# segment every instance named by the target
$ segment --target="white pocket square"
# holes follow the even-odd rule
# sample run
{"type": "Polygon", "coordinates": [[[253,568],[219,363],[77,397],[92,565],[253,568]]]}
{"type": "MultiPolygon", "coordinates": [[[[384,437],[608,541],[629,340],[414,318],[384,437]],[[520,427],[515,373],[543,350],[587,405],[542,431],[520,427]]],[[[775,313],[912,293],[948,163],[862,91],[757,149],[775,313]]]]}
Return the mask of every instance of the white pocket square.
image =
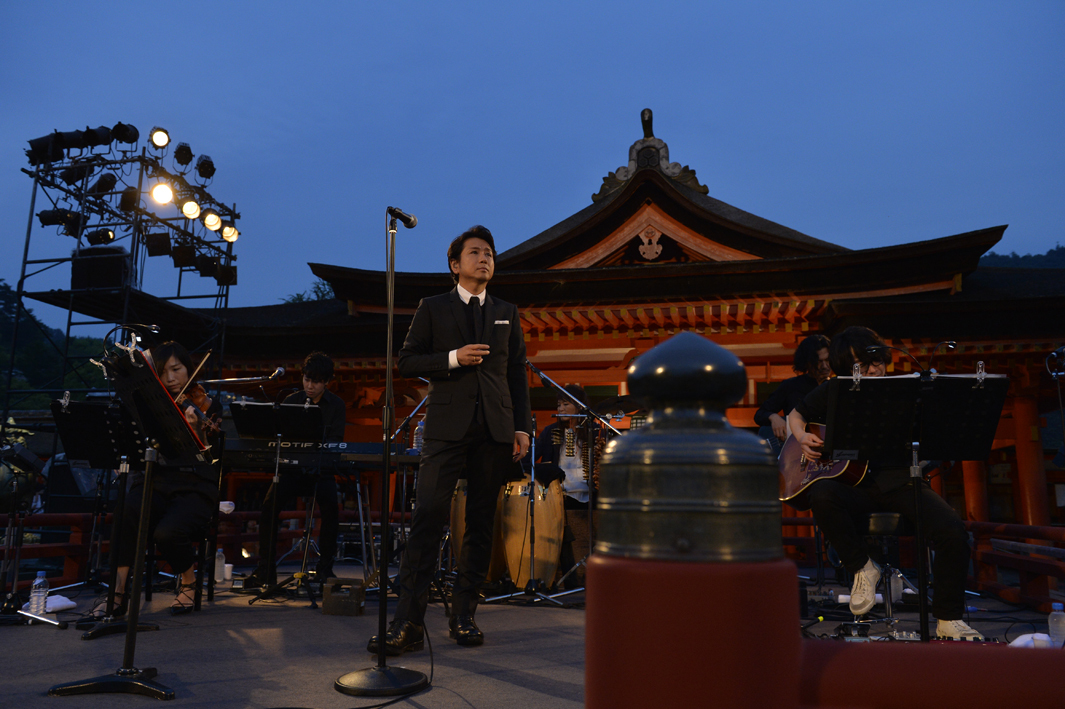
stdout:
{"type": "Polygon", "coordinates": [[[495,320],[495,324],[510,324],[510,320],[495,320]]]}

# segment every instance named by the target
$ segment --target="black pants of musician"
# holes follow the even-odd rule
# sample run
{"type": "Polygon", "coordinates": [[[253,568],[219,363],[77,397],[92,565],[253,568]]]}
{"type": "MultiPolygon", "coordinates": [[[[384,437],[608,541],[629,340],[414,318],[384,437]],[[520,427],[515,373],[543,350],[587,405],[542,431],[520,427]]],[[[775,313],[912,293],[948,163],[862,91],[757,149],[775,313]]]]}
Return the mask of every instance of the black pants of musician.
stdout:
{"type": "MultiPolygon", "coordinates": [[[[828,541],[836,550],[845,568],[852,573],[859,571],[869,558],[863,535],[868,514],[881,511],[895,512],[912,521],[916,516],[912,483],[883,493],[874,482],[867,479],[853,487],[832,479],[815,482],[809,489],[809,498],[814,517],[828,541]]],[[[971,552],[964,524],[953,508],[926,484],[921,482],[921,529],[924,539],[931,544],[935,552],[933,564],[934,586],[932,613],[939,620],[955,620],[964,618],[964,588],[971,552]]]]}
{"type": "MultiPolygon", "coordinates": [[[[180,574],[192,567],[195,560],[193,542],[203,539],[217,504],[199,492],[175,490],[170,491],[154,489],[150,500],[149,543],[154,542],[162,558],[168,563],[175,574],[180,574]]],[[[121,541],[117,555],[117,564],[121,567],[136,567],[134,556],[144,488],[142,483],[134,482],[127,494],[121,525],[121,541]]]]}
{"type": "MultiPolygon", "coordinates": [[[[589,504],[580,502],[566,494],[563,498],[565,521],[559,561],[559,572],[564,575],[578,562],[583,559],[590,553],[591,531],[596,521],[595,517],[589,525],[589,504]]],[[[584,585],[584,576],[583,569],[579,569],[566,578],[562,585],[567,589],[578,588],[584,585]]]]}
{"type": "Polygon", "coordinates": [[[267,555],[272,553],[276,556],[276,542],[279,514],[282,509],[292,505],[298,497],[313,495],[321,518],[318,544],[319,558],[316,569],[319,574],[331,574],[338,544],[339,522],[337,487],[335,478],[331,473],[319,475],[301,472],[282,473],[278,485],[271,484],[265,497],[259,532],[261,561],[258,570],[265,575],[269,572],[269,578],[264,578],[265,583],[276,584],[276,569],[267,570],[267,555]]]}
{"type": "Polygon", "coordinates": [[[402,558],[399,575],[400,597],[394,618],[422,625],[437,562],[442,533],[450,511],[452,496],[459,478],[467,478],[466,525],[453,593],[453,615],[472,615],[476,610],[479,588],[485,579],[491,557],[493,524],[498,494],[511,460],[513,443],[497,443],[491,439],[483,425],[475,419],[465,437],[459,441],[445,441],[430,439],[424,441],[416,489],[416,504],[407,545],[402,558]]]}

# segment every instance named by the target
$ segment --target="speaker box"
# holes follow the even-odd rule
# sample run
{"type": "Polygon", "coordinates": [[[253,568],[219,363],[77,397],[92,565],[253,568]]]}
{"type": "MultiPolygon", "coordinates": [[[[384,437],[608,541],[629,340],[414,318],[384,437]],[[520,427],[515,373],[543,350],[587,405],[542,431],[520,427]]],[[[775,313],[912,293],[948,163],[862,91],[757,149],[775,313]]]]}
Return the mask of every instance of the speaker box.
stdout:
{"type": "Polygon", "coordinates": [[[103,289],[124,287],[132,282],[133,276],[128,252],[123,246],[101,245],[84,248],[73,254],[71,277],[71,288],[75,290],[81,289],[98,288],[103,289]]]}

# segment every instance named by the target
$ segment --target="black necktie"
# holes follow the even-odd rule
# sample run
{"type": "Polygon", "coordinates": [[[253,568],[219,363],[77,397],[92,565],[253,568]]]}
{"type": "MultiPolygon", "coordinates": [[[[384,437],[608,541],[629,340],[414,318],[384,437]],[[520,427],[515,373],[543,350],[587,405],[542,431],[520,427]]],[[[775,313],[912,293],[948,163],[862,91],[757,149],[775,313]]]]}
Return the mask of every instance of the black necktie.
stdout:
{"type": "Polygon", "coordinates": [[[480,343],[482,338],[483,330],[483,317],[480,300],[476,297],[471,297],[468,306],[469,317],[472,322],[472,330],[474,334],[474,339],[475,343],[480,343]]]}

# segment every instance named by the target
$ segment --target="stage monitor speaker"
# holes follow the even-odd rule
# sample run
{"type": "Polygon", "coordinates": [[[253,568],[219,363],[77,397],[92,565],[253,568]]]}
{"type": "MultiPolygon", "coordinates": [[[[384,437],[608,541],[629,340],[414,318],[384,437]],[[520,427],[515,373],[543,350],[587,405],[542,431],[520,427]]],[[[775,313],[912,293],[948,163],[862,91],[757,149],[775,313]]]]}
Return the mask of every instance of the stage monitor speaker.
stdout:
{"type": "Polygon", "coordinates": [[[102,245],[83,248],[73,253],[71,275],[71,288],[75,290],[95,288],[101,289],[122,288],[133,281],[133,273],[128,252],[123,246],[102,245]]]}

